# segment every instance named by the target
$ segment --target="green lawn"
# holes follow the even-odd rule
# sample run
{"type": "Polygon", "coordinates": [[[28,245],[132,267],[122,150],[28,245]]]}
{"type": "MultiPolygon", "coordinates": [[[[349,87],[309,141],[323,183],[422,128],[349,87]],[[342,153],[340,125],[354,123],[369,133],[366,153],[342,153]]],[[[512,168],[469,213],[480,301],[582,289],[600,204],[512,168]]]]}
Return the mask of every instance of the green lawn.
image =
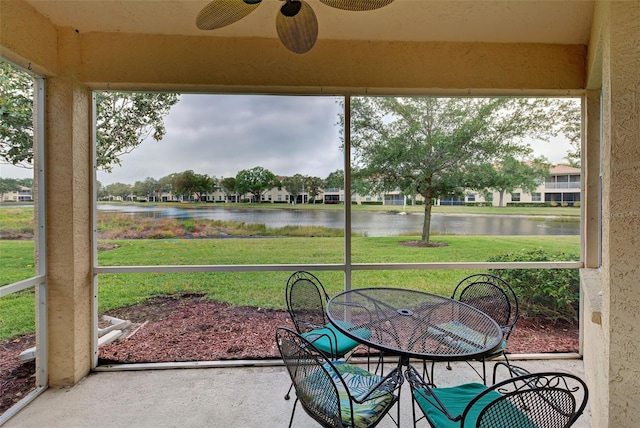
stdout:
{"type": "MultiPolygon", "coordinates": [[[[230,239],[115,240],[107,242],[118,244],[118,248],[98,253],[100,266],[243,264],[338,263],[343,262],[343,238],[278,238],[230,239]]],[[[247,272],[232,273],[103,274],[99,276],[99,312],[137,303],[155,295],[175,293],[204,293],[210,298],[237,305],[246,305],[271,308],[285,308],[284,287],[289,272],[247,272]]],[[[387,237],[375,238],[353,237],[353,262],[358,263],[472,262],[481,262],[496,254],[525,249],[541,248],[551,252],[565,252],[579,254],[579,236],[574,236],[437,236],[437,241],[446,242],[447,246],[431,248],[403,247],[399,242],[417,238],[387,237]]],[[[352,287],[378,286],[407,287],[447,295],[461,278],[475,272],[468,270],[399,270],[395,271],[353,271],[352,287]]],[[[35,331],[35,306],[32,289],[0,299],[0,340],[35,331]]],[[[0,240],[0,284],[8,284],[34,275],[33,258],[33,241],[0,240]]],[[[334,294],[342,290],[344,281],[342,272],[316,272],[326,287],[329,294],[334,294]]]]}

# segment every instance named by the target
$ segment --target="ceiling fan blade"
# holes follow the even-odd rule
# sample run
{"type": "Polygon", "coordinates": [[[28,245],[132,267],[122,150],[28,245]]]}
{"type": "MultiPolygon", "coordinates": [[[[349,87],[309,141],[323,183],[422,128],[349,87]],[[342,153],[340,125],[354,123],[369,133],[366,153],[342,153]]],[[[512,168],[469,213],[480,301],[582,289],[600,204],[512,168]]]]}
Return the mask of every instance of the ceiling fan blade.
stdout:
{"type": "Polygon", "coordinates": [[[357,11],[366,11],[381,8],[388,5],[395,0],[319,0],[328,6],[344,10],[357,11]]]}
{"type": "Polygon", "coordinates": [[[276,27],[279,38],[285,47],[291,51],[297,53],[305,53],[313,47],[318,37],[318,24],[316,16],[309,4],[302,0],[286,0],[276,17],[276,27]]]}
{"type": "Polygon", "coordinates": [[[246,16],[254,10],[260,5],[261,0],[213,0],[200,11],[196,18],[196,24],[199,29],[206,30],[212,30],[226,26],[236,22],[246,16]]]}

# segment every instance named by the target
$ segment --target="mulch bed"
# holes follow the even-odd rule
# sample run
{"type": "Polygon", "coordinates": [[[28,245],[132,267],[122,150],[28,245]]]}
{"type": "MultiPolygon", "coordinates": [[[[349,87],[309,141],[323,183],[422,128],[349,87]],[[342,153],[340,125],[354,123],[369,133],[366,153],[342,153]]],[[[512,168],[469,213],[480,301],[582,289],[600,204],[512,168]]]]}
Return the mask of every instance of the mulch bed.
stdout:
{"type": "MultiPolygon", "coordinates": [[[[100,364],[108,364],[222,360],[274,358],[279,356],[275,341],[275,329],[279,326],[293,326],[286,311],[249,307],[233,307],[227,304],[208,300],[199,295],[178,296],[158,296],[140,304],[111,311],[107,315],[116,318],[130,320],[132,323],[118,340],[101,347],[99,351],[100,364]]],[[[511,353],[543,353],[576,352],[578,348],[578,325],[552,324],[532,320],[520,319],[510,338],[507,351],[511,353]]],[[[18,360],[19,353],[35,344],[35,335],[28,335],[0,344],[0,415],[35,388],[35,363],[18,360]]]]}
{"type": "Polygon", "coordinates": [[[26,362],[19,360],[19,354],[23,351],[35,345],[35,334],[19,337],[7,342],[0,343],[0,415],[36,387],[35,370],[35,361],[26,362]]]}

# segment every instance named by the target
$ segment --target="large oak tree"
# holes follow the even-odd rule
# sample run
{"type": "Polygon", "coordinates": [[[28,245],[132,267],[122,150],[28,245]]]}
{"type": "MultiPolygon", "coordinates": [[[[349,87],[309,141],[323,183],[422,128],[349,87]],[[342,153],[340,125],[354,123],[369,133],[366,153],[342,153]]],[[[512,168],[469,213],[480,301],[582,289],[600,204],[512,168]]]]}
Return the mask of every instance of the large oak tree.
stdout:
{"type": "MultiPolygon", "coordinates": [[[[147,137],[151,137],[156,141],[160,141],[166,133],[163,119],[179,99],[177,94],[169,93],[115,92],[96,92],[97,114],[97,140],[96,147],[98,168],[110,172],[114,165],[120,165],[120,156],[130,152],[141,144],[147,137]]],[[[33,119],[34,79],[28,74],[19,70],[7,63],[0,61],[0,161],[19,166],[32,167],[33,161],[33,119]]]]}
{"type": "Polygon", "coordinates": [[[464,194],[464,189],[489,187],[482,179],[481,169],[488,164],[498,163],[509,156],[522,158],[532,154],[526,139],[547,139],[568,129],[565,118],[573,115],[557,113],[575,110],[576,100],[564,99],[502,98],[378,97],[354,97],[351,102],[351,127],[352,179],[367,181],[375,192],[399,191],[407,195],[421,195],[425,200],[421,244],[426,245],[430,243],[430,226],[432,205],[438,198],[464,194]]]}

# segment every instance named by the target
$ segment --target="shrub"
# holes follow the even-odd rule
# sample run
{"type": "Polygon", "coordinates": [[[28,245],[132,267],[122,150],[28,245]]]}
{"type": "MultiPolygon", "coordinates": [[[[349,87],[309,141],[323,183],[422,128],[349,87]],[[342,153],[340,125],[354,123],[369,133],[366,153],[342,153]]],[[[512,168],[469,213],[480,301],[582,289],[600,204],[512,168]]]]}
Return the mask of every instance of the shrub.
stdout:
{"type": "Polygon", "coordinates": [[[464,205],[465,206],[487,207],[491,207],[492,206],[492,202],[490,201],[485,201],[483,202],[465,202],[464,205]]]}
{"type": "MultiPolygon", "coordinates": [[[[489,272],[502,278],[510,284],[518,297],[523,318],[543,318],[555,321],[577,322],[579,318],[579,273],[577,268],[571,269],[490,269],[489,272]]],[[[494,262],[533,262],[579,260],[578,256],[574,254],[560,253],[551,253],[538,249],[507,253],[492,257],[487,261],[494,262]]]]}
{"type": "Polygon", "coordinates": [[[551,203],[550,201],[550,206],[552,207],[556,207],[558,206],[557,202],[553,201],[551,203]]]}
{"type": "Polygon", "coordinates": [[[573,203],[573,207],[579,208],[581,205],[580,206],[580,201],[576,201],[574,202],[573,203]]]}
{"type": "Polygon", "coordinates": [[[542,207],[557,206],[557,204],[558,203],[553,202],[549,203],[543,202],[507,202],[506,205],[508,207],[542,207]],[[552,204],[556,204],[556,205],[552,205],[552,204]]]}
{"type": "Polygon", "coordinates": [[[193,220],[183,220],[182,222],[181,220],[182,226],[183,228],[186,233],[193,233],[195,230],[195,221],[193,220]]]}

